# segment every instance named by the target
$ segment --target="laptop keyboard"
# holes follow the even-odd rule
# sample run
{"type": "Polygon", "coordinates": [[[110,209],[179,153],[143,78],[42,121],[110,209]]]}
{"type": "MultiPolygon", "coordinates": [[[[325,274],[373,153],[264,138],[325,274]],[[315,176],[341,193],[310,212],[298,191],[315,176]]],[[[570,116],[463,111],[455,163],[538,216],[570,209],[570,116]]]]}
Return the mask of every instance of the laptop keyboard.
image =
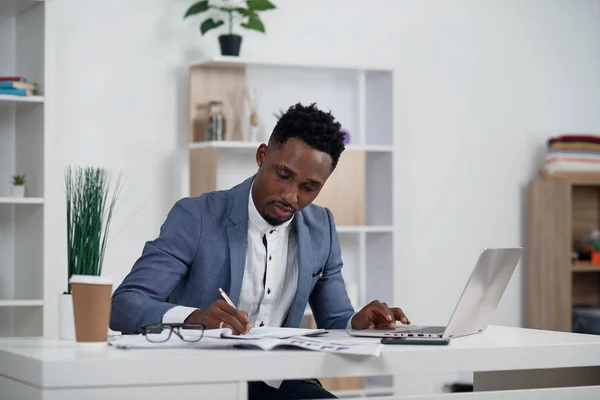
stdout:
{"type": "Polygon", "coordinates": [[[441,334],[444,332],[445,328],[444,326],[426,326],[426,327],[404,328],[402,331],[405,333],[414,333],[441,334]]]}

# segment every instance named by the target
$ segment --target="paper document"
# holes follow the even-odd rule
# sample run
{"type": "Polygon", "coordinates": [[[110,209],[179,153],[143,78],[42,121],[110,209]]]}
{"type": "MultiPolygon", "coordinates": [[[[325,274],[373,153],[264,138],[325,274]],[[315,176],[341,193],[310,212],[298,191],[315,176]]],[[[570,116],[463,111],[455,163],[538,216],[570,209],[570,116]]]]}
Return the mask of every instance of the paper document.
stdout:
{"type": "MultiPolygon", "coordinates": [[[[312,338],[297,336],[284,339],[272,338],[257,338],[253,340],[234,338],[216,338],[204,335],[201,339],[195,342],[185,341],[174,335],[164,342],[156,343],[148,341],[145,335],[124,335],[119,337],[111,338],[108,343],[116,348],[123,349],[175,348],[192,349],[229,348],[237,347],[269,350],[291,348],[300,348],[315,351],[343,354],[347,354],[371,356],[379,356],[383,346],[380,342],[368,341],[363,342],[351,341],[335,341],[322,338],[312,338]]],[[[193,339],[193,335],[185,333],[184,338],[193,339]]]]}
{"type": "Polygon", "coordinates": [[[329,332],[323,329],[312,329],[290,328],[264,327],[260,327],[256,328],[252,328],[251,332],[243,335],[235,335],[232,330],[227,328],[204,330],[204,336],[212,338],[224,338],[246,340],[251,340],[267,338],[285,339],[297,336],[306,336],[304,337],[313,336],[311,337],[325,335],[329,332]]]}

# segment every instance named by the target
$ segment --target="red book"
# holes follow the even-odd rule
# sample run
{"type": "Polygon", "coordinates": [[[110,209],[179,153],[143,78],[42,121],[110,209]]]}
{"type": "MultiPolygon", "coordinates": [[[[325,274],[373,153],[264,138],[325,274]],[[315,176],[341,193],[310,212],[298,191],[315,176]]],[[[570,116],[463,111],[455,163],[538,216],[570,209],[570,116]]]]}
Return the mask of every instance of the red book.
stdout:
{"type": "Polygon", "coordinates": [[[26,82],[26,80],[24,77],[20,77],[14,76],[15,77],[6,76],[8,77],[0,76],[0,81],[13,81],[26,82]]]}

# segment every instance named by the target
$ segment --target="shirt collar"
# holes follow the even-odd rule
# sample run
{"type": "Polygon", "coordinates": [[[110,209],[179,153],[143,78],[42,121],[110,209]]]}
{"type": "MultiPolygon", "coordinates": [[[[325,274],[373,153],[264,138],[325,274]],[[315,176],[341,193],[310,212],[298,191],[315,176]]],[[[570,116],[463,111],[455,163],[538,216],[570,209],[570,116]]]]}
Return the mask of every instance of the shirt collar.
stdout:
{"type": "Polygon", "coordinates": [[[260,214],[256,208],[253,199],[252,194],[253,182],[249,190],[248,208],[248,213],[250,221],[259,231],[265,234],[271,231],[283,231],[290,225],[294,218],[294,216],[287,221],[279,225],[275,226],[268,223],[260,214]]]}

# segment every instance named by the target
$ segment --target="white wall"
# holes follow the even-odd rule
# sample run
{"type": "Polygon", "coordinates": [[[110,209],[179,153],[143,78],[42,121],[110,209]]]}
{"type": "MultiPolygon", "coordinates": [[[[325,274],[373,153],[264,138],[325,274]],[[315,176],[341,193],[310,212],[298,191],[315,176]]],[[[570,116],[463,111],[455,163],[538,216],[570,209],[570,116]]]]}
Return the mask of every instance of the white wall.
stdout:
{"type": "MultiPolygon", "coordinates": [[[[396,68],[396,143],[399,156],[396,173],[397,217],[401,219],[402,233],[397,239],[400,274],[397,284],[400,302],[413,322],[445,323],[482,247],[522,245],[523,241],[523,193],[525,182],[536,174],[546,137],[565,132],[600,132],[600,47],[600,0],[456,0],[452,1],[346,0],[278,0],[283,9],[263,15],[269,35],[245,34],[243,55],[284,59],[387,63],[396,68]]],[[[64,162],[95,163],[123,170],[129,178],[113,230],[119,234],[109,247],[104,268],[120,282],[141,251],[144,241],[154,238],[168,210],[183,192],[181,173],[186,167],[186,63],[200,55],[218,52],[215,34],[200,38],[196,21],[182,21],[181,16],[192,0],[56,0],[58,7],[58,133],[61,137],[64,162]]],[[[498,311],[495,322],[510,325],[521,324],[521,273],[519,269],[498,311]]]]}

